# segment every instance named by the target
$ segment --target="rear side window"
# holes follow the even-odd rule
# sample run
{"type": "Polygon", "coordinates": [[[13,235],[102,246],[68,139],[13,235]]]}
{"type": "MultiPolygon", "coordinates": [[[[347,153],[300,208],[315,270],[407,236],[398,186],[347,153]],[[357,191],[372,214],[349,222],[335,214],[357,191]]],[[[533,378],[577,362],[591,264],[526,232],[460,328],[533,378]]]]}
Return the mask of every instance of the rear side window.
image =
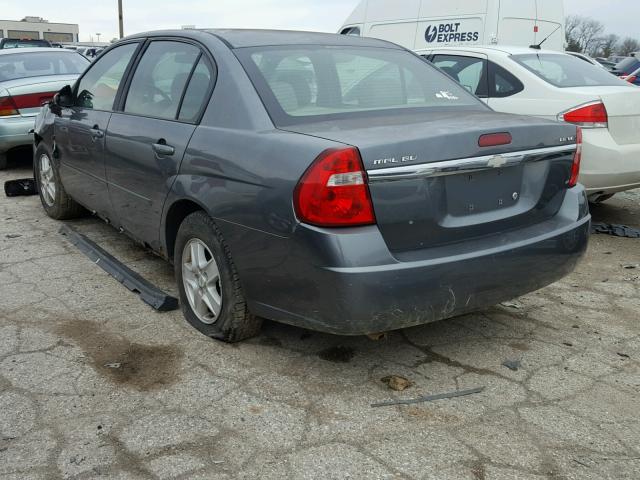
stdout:
{"type": "Polygon", "coordinates": [[[120,46],[111,50],[104,55],[93,64],[88,72],[83,76],[78,85],[76,99],[76,105],[83,108],[109,111],[113,109],[113,105],[121,82],[128,65],[138,46],[138,43],[133,43],[120,46]]]}
{"type": "Polygon", "coordinates": [[[208,61],[203,57],[201,57],[193,73],[183,98],[178,119],[184,121],[191,122],[196,121],[200,113],[204,108],[214,77],[214,72],[208,61]]]}
{"type": "Polygon", "coordinates": [[[420,58],[406,51],[386,48],[309,46],[305,47],[265,47],[253,49],[238,49],[237,54],[255,85],[276,124],[292,124],[304,122],[323,121],[358,116],[382,115],[393,113],[416,113],[429,109],[485,109],[482,103],[457,83],[420,58]]]}
{"type": "Polygon", "coordinates": [[[524,85],[511,73],[502,67],[492,62],[489,62],[488,70],[489,72],[489,96],[492,98],[504,98],[512,96],[524,90],[524,85]]]}
{"type": "Polygon", "coordinates": [[[125,105],[124,112],[166,119],[176,119],[181,100],[191,73],[200,55],[200,49],[190,44],[170,41],[156,41],[151,43],[145,52],[137,67],[130,86],[125,105]]]}
{"type": "Polygon", "coordinates": [[[487,86],[487,61],[483,59],[479,58],[463,56],[445,55],[436,55],[433,60],[433,64],[450,76],[470,92],[480,97],[487,97],[488,93],[487,86]]]}
{"type": "Polygon", "coordinates": [[[619,86],[622,82],[603,69],[566,54],[538,54],[512,55],[512,59],[537,76],[550,84],[560,88],[595,86],[619,86]]]}

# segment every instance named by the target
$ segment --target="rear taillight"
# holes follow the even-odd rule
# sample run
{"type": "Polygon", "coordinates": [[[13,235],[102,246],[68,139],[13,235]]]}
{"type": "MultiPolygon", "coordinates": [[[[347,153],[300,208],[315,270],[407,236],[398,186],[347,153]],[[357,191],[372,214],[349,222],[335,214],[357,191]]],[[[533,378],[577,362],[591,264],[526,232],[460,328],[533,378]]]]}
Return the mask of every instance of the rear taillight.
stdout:
{"type": "Polygon", "coordinates": [[[19,115],[18,109],[12,97],[10,96],[4,96],[0,98],[0,117],[6,116],[19,115]]]}
{"type": "Polygon", "coordinates": [[[637,79],[637,76],[635,75],[630,75],[626,77],[623,77],[623,79],[630,83],[635,83],[637,79]]]}
{"type": "Polygon", "coordinates": [[[569,189],[577,185],[580,172],[581,159],[582,153],[582,143],[583,137],[582,128],[578,127],[577,132],[576,139],[576,143],[577,147],[574,156],[572,165],[571,174],[568,184],[569,189]]]}
{"type": "Polygon", "coordinates": [[[41,92],[39,93],[34,93],[12,96],[0,97],[0,116],[19,115],[21,109],[37,108],[41,106],[52,99],[56,92],[41,92]]]}
{"type": "Polygon", "coordinates": [[[45,103],[51,100],[56,93],[57,92],[41,92],[39,93],[33,93],[14,96],[13,99],[18,109],[35,108],[41,107],[45,103]]]}
{"type": "Polygon", "coordinates": [[[300,180],[294,192],[294,206],[298,217],[302,222],[321,227],[340,227],[370,225],[375,223],[375,216],[367,184],[367,178],[358,149],[350,148],[325,150],[312,164],[300,180]]]}
{"type": "Polygon", "coordinates": [[[600,101],[582,105],[577,107],[559,115],[559,120],[574,124],[584,128],[608,128],[608,114],[605,105],[600,101]]]}

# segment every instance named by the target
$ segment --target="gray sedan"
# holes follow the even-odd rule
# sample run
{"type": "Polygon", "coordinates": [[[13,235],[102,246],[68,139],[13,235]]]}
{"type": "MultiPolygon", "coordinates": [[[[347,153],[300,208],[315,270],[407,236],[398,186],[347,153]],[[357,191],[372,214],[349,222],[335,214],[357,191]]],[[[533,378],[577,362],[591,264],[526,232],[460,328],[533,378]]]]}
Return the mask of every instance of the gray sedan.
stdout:
{"type": "Polygon", "coordinates": [[[586,249],[590,219],[585,191],[578,183],[581,146],[581,132],[573,126],[537,119],[495,113],[454,81],[414,54],[388,42],[335,35],[278,31],[190,30],[141,34],[127,38],[104,52],[76,83],[63,89],[38,117],[35,138],[35,173],[44,210],[54,219],[69,219],[90,211],[174,263],[184,317],[205,335],[232,342],[257,334],[262,317],[331,333],[353,335],[385,331],[436,321],[480,309],[548,285],[570,273],[586,249]]]}
{"type": "Polygon", "coordinates": [[[74,81],[89,64],[88,60],[75,52],[54,48],[16,48],[0,50],[0,169],[6,168],[7,155],[11,150],[22,147],[31,147],[33,139],[30,133],[34,126],[34,119],[43,103],[50,100],[56,92],[64,86],[74,81]]]}

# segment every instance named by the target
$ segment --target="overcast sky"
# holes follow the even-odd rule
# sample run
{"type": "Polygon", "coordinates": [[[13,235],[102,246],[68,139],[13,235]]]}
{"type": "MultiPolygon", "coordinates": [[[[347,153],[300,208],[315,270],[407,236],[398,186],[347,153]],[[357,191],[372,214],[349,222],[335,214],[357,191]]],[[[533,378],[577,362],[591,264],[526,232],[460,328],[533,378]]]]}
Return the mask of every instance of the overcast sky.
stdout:
{"type": "MultiPolygon", "coordinates": [[[[125,34],[164,28],[178,28],[183,25],[194,25],[202,27],[285,28],[336,32],[359,0],[140,0],[124,0],[125,34]]],[[[80,24],[80,37],[83,42],[88,40],[97,33],[101,33],[101,40],[109,40],[117,35],[117,0],[103,0],[99,1],[73,0],[54,1],[50,0],[0,0],[0,17],[4,19],[21,19],[25,16],[41,16],[53,22],[76,23],[80,24]]],[[[605,23],[609,33],[616,33],[622,36],[640,36],[638,21],[640,17],[640,0],[565,0],[567,15],[572,13],[594,17],[605,23]]]]}

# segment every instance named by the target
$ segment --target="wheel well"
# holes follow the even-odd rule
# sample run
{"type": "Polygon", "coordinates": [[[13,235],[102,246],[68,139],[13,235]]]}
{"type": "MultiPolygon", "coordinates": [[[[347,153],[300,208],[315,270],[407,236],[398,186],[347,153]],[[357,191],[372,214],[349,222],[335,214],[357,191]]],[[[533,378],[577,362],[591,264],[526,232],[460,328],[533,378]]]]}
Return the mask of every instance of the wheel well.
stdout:
{"type": "Polygon", "coordinates": [[[165,241],[167,258],[173,262],[175,243],[180,226],[186,217],[195,212],[204,210],[201,206],[194,202],[189,200],[182,200],[173,204],[168,211],[165,224],[165,241]]]}

